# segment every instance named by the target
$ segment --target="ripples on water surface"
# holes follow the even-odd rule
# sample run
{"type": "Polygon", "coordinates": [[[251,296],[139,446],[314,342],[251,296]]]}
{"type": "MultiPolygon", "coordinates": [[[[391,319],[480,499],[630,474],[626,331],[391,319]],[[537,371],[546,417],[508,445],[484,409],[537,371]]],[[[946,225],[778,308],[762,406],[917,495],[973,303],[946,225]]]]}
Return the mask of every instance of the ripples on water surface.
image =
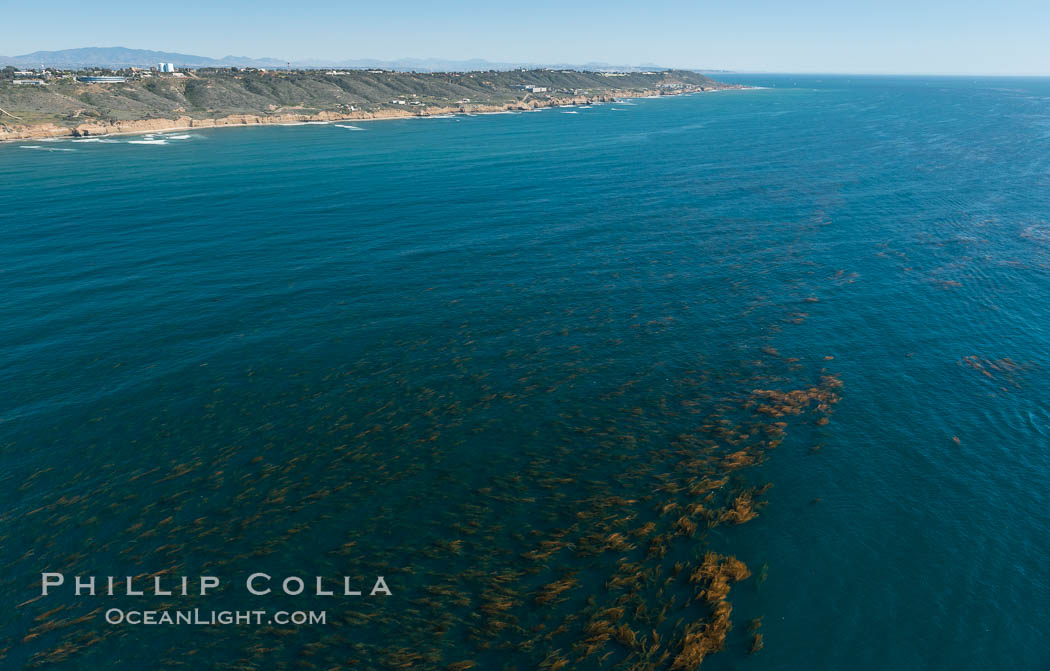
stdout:
{"type": "Polygon", "coordinates": [[[142,141],[34,143],[0,147],[0,381],[1,654],[5,667],[106,668],[213,668],[689,669],[800,669],[1038,668],[1048,658],[1047,367],[1050,224],[1050,81],[1022,80],[753,77],[769,89],[536,114],[360,124],[219,130],[142,141]],[[172,607],[328,609],[329,625],[309,627],[106,627],[97,608],[161,605],[157,599],[51,596],[32,602],[43,570],[89,575],[215,574],[229,584],[216,598],[171,598],[172,607]],[[256,569],[277,575],[385,577],[395,595],[363,599],[245,597],[238,582],[256,569]],[[748,656],[758,633],[766,648],[748,656]]]}

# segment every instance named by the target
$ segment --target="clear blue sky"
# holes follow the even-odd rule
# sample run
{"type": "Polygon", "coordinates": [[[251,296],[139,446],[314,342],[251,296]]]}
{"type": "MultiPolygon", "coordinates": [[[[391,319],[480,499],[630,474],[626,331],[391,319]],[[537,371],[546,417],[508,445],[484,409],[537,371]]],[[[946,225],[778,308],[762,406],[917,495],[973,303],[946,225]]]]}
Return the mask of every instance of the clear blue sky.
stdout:
{"type": "Polygon", "coordinates": [[[651,0],[647,2],[546,0],[511,3],[488,0],[400,0],[394,1],[268,0],[106,1],[94,3],[53,0],[45,9],[26,2],[7,3],[0,17],[0,54],[11,56],[34,51],[90,46],[124,46],[220,57],[230,54],[291,60],[426,57],[454,59],[482,58],[494,61],[652,63],[669,66],[781,72],[1050,74],[1050,0],[727,0],[719,1],[651,0]]]}

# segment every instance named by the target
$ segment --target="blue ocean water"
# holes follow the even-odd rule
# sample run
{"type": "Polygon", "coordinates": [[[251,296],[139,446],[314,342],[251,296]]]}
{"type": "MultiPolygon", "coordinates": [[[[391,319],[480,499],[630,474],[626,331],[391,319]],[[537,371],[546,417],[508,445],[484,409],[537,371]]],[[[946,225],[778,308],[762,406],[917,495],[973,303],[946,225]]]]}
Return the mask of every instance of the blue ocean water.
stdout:
{"type": "Polygon", "coordinates": [[[690,621],[708,621],[718,607],[688,577],[709,551],[736,557],[751,569],[729,592],[733,627],[704,669],[1037,669],[1050,661],[1050,494],[1050,377],[1050,80],[751,75],[726,78],[764,88],[520,114],[170,133],[145,144],[132,135],[94,142],[25,142],[0,146],[0,589],[0,657],[5,667],[104,668],[297,668],[674,668],[690,621]],[[38,596],[41,571],[88,575],[220,575],[232,585],[213,599],[143,599],[157,606],[326,608],[334,623],[316,627],[130,627],[105,624],[99,610],[132,602],[126,597],[38,596]],[[351,576],[366,589],[383,574],[391,597],[246,598],[234,583],[256,569],[278,576],[351,576]],[[746,524],[717,513],[742,495],[762,501],[746,524]],[[757,617],[765,648],[748,655],[752,642],[757,617]]]}

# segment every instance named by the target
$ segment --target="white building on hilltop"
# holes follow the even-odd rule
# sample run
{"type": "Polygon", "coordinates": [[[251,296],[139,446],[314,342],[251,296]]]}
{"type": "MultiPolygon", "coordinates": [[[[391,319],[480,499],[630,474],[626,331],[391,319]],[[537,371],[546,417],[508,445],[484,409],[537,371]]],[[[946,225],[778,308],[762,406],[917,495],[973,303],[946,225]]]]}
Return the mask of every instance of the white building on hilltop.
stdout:
{"type": "Polygon", "coordinates": [[[170,63],[158,63],[158,71],[164,73],[174,73],[176,70],[174,64],[170,63]]]}

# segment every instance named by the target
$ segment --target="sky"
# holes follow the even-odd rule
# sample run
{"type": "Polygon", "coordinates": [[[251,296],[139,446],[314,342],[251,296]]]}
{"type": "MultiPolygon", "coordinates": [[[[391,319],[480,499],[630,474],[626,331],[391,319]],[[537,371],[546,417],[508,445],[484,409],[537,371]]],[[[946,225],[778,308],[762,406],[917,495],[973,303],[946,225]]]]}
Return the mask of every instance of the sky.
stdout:
{"type": "Polygon", "coordinates": [[[220,58],[227,55],[276,58],[289,61],[405,58],[482,59],[505,62],[641,65],[768,72],[944,74],[1050,74],[1050,0],[734,0],[562,1],[399,0],[395,2],[235,0],[160,2],[113,0],[96,3],[50,0],[46,14],[30,3],[9,3],[0,22],[0,55],[13,56],[35,51],[94,46],[119,46],[177,52],[220,58]]]}

